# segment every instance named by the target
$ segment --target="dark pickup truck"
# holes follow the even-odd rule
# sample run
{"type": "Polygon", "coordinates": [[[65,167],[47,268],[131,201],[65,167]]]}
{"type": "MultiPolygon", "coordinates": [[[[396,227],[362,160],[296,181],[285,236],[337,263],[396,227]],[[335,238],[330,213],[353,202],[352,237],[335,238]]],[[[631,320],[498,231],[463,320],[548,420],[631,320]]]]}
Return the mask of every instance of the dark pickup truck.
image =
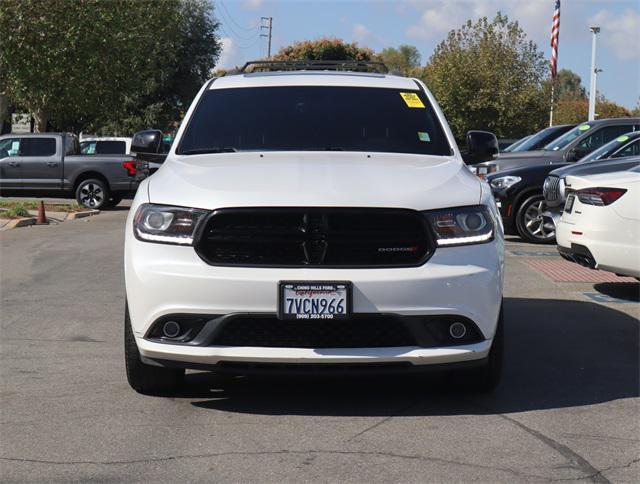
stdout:
{"type": "Polygon", "coordinates": [[[72,196],[84,207],[98,209],[116,205],[123,197],[136,191],[138,183],[136,179],[136,159],[127,155],[79,155],[79,142],[75,135],[68,133],[43,133],[41,134],[9,134],[0,136],[0,194],[6,196],[72,196]]]}
{"type": "Polygon", "coordinates": [[[640,118],[617,118],[613,119],[603,119],[581,123],[546,145],[543,149],[534,151],[510,152],[504,153],[492,160],[486,162],[475,164],[472,171],[482,176],[497,172],[523,167],[531,167],[535,165],[552,165],[560,163],[569,163],[577,161],[620,135],[640,129],[640,118]]]}

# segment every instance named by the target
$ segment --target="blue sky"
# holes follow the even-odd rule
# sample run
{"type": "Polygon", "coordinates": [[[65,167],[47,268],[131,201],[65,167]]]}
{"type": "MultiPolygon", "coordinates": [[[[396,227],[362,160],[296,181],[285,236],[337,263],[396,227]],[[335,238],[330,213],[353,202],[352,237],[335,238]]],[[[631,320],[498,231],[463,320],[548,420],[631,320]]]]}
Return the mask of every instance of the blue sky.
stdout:
{"type": "MultiPolygon", "coordinates": [[[[353,41],[378,51],[385,47],[406,44],[415,45],[422,54],[423,64],[427,61],[435,46],[444,39],[448,31],[459,27],[469,18],[473,19],[483,16],[493,17],[498,10],[520,23],[529,37],[536,42],[546,56],[550,56],[549,39],[554,0],[346,0],[213,0],[217,17],[222,24],[223,50],[218,67],[228,68],[266,55],[266,39],[259,37],[260,16],[273,17],[273,37],[272,52],[297,40],[314,39],[327,36],[353,41]]],[[[597,66],[604,71],[598,77],[598,92],[610,99],[629,108],[635,107],[640,96],[640,0],[562,0],[559,58],[559,68],[567,68],[579,74],[588,90],[591,55],[591,40],[590,25],[599,25],[602,29],[598,39],[597,66]]]]}

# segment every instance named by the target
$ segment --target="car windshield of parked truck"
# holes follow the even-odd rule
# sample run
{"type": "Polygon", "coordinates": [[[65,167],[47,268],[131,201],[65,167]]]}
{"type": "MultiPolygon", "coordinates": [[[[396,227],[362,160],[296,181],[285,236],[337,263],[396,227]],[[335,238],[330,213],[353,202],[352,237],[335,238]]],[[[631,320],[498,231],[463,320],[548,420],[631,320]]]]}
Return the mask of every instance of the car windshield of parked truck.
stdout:
{"type": "Polygon", "coordinates": [[[503,150],[502,149],[503,154],[505,152],[510,152],[519,151],[519,147],[523,145],[528,140],[533,136],[529,135],[513,143],[503,150]]]}
{"type": "Polygon", "coordinates": [[[545,146],[543,150],[550,150],[554,151],[562,149],[568,145],[574,140],[586,132],[592,129],[592,125],[588,123],[584,123],[577,126],[545,146]]]}
{"type": "Polygon", "coordinates": [[[602,159],[606,159],[610,157],[618,150],[629,141],[629,136],[622,135],[606,144],[595,150],[578,161],[582,162],[593,161],[602,159]]]}
{"type": "Polygon", "coordinates": [[[446,156],[451,155],[452,151],[439,121],[425,94],[421,91],[379,88],[320,86],[288,86],[276,87],[213,89],[204,94],[188,124],[177,151],[183,155],[243,151],[352,151],[409,153],[446,156]]]}
{"type": "Polygon", "coordinates": [[[528,151],[538,149],[541,144],[544,143],[545,138],[548,139],[557,128],[546,128],[542,130],[531,136],[527,139],[521,144],[511,151],[519,152],[520,151],[528,151]]]}

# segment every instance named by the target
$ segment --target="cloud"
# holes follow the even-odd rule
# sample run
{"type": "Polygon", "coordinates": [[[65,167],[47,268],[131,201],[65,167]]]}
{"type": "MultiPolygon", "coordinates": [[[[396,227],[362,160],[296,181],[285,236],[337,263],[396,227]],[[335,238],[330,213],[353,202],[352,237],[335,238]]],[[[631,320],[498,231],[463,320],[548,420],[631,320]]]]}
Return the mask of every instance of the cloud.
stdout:
{"type": "Polygon", "coordinates": [[[365,25],[361,24],[354,24],[352,31],[352,40],[357,43],[364,46],[370,46],[376,44],[381,44],[383,39],[379,36],[370,31],[365,25]]]}
{"type": "Polygon", "coordinates": [[[485,16],[492,19],[499,10],[513,20],[517,20],[529,37],[539,43],[546,43],[549,37],[553,10],[553,3],[543,6],[539,2],[533,1],[494,0],[471,0],[461,1],[439,0],[413,0],[412,5],[421,12],[418,22],[409,26],[406,32],[408,37],[419,40],[441,39],[451,30],[459,28],[469,19],[473,21],[485,16]]]}
{"type": "Polygon", "coordinates": [[[630,8],[617,16],[606,10],[602,10],[589,19],[589,25],[600,26],[601,30],[599,39],[607,46],[619,60],[631,60],[640,59],[640,14],[630,8]]]}
{"type": "Polygon", "coordinates": [[[243,9],[248,10],[257,10],[261,8],[264,4],[264,0],[244,0],[241,5],[243,9]]]}
{"type": "Polygon", "coordinates": [[[362,24],[354,24],[352,32],[352,37],[354,41],[359,42],[367,42],[365,41],[372,36],[371,32],[367,28],[367,27],[362,24]]]}
{"type": "Polygon", "coordinates": [[[235,42],[231,37],[222,37],[221,40],[222,48],[218,62],[215,68],[222,68],[226,69],[234,67],[236,65],[234,60],[238,57],[238,47],[235,42]]]}

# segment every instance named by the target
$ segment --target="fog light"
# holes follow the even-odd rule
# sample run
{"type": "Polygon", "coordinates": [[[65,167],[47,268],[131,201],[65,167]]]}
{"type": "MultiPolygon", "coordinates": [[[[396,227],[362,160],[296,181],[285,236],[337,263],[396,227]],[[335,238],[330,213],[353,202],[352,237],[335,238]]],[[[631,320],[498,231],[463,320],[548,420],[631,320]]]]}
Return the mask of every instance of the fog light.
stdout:
{"type": "Polygon", "coordinates": [[[463,338],[466,334],[467,330],[465,325],[459,322],[455,322],[450,325],[449,329],[449,333],[452,338],[457,339],[463,338]]]}
{"type": "Polygon", "coordinates": [[[164,323],[163,328],[163,332],[164,336],[170,338],[174,338],[180,334],[181,329],[180,324],[174,321],[168,321],[164,323]]]}

